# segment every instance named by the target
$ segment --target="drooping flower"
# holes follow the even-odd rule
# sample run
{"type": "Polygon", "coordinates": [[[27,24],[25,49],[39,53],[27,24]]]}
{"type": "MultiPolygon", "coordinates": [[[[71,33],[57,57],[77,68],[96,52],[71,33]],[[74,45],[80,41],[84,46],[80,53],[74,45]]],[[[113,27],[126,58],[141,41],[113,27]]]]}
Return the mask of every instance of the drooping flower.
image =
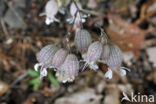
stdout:
{"type": "Polygon", "coordinates": [[[52,61],[52,67],[54,68],[58,68],[62,65],[65,60],[66,57],[68,53],[67,50],[66,50],[62,48],[58,50],[55,54],[52,61]]]}
{"type": "Polygon", "coordinates": [[[90,45],[92,40],[91,37],[90,33],[86,30],[85,29],[81,29],[77,31],[75,35],[75,40],[74,38],[75,45],[78,51],[82,53],[86,52],[88,49],[89,45],[90,45]]]}
{"type": "Polygon", "coordinates": [[[78,2],[76,3],[76,5],[75,4],[74,2],[73,3],[71,3],[71,5],[70,5],[70,13],[72,17],[71,18],[67,19],[67,22],[69,22],[70,24],[74,22],[74,18],[75,18],[75,23],[76,25],[79,25],[80,23],[83,23],[87,21],[84,19],[88,17],[88,15],[84,15],[84,14],[82,14],[81,12],[79,12],[79,10],[82,10],[82,7],[81,4],[78,2]],[[76,6],[77,5],[77,7],[76,6]],[[78,8],[77,8],[78,7],[78,8]],[[77,14],[77,15],[76,15],[77,14]],[[75,17],[76,16],[76,17],[75,17]]]}
{"type": "Polygon", "coordinates": [[[55,54],[57,50],[58,50],[56,46],[52,44],[49,45],[47,45],[41,49],[39,53],[37,55],[37,61],[40,63],[35,64],[34,69],[37,71],[40,66],[41,66],[40,71],[40,76],[41,78],[47,75],[47,70],[45,69],[53,67],[52,66],[52,61],[55,54]]]}
{"type": "Polygon", "coordinates": [[[83,66],[83,70],[89,65],[90,68],[96,70],[98,69],[98,67],[96,63],[100,58],[102,51],[102,46],[101,42],[97,41],[93,43],[89,46],[89,47],[86,55],[83,55],[84,61],[86,62],[84,68],[83,66]]]}
{"type": "Polygon", "coordinates": [[[54,0],[49,0],[46,4],[45,9],[45,13],[42,13],[41,16],[44,15],[46,15],[46,19],[45,22],[48,26],[51,22],[52,24],[54,21],[59,22],[59,20],[55,17],[58,12],[58,6],[56,1],[54,0]]]}
{"type": "Polygon", "coordinates": [[[107,64],[108,68],[108,70],[105,74],[105,77],[109,79],[111,79],[113,75],[112,76],[113,72],[114,71],[119,70],[121,76],[127,75],[126,74],[126,70],[130,70],[124,67],[121,67],[122,62],[123,58],[123,56],[122,52],[119,47],[113,44],[114,45],[109,45],[110,47],[110,53],[109,57],[102,60],[100,61],[103,63],[107,64]]]}
{"type": "Polygon", "coordinates": [[[64,62],[58,69],[56,75],[58,78],[58,80],[62,81],[64,83],[68,82],[72,82],[75,78],[76,75],[77,77],[79,70],[79,62],[77,58],[74,54],[69,54],[66,58],[64,62]]]}

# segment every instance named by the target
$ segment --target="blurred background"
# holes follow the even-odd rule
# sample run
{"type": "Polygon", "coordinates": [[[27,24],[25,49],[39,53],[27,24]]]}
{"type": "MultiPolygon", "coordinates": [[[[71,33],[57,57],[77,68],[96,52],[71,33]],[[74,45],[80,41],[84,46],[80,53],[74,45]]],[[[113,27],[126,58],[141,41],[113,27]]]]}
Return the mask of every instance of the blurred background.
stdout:
{"type": "MultiPolygon", "coordinates": [[[[143,104],[145,103],[121,101],[124,91],[129,97],[133,91],[134,94],[147,95],[147,96],[152,95],[155,97],[155,102],[145,104],[156,104],[156,0],[79,0],[85,10],[88,10],[91,15],[83,26],[91,33],[94,40],[98,39],[100,35],[99,29],[95,27],[93,22],[97,22],[107,33],[111,38],[112,42],[118,45],[123,50],[123,66],[127,67],[131,70],[126,77],[120,77],[118,74],[114,73],[113,79],[109,80],[104,77],[104,71],[106,70],[106,66],[99,64],[101,70],[93,71],[88,69],[84,72],[80,72],[79,75],[74,82],[63,84],[57,81],[54,71],[52,72],[40,82],[39,77],[39,72],[35,72],[33,69],[35,63],[37,63],[36,57],[36,53],[44,46],[51,43],[57,43],[62,39],[70,28],[71,25],[67,23],[65,19],[69,18],[69,8],[71,1],[69,0],[56,0],[64,3],[60,4],[64,6],[66,13],[65,15],[58,13],[57,18],[62,22],[58,23],[53,23],[47,26],[45,23],[45,17],[39,15],[44,12],[44,8],[47,0],[0,0],[0,104],[143,104]]],[[[71,44],[73,44],[74,28],[71,40],[71,44]]]]}

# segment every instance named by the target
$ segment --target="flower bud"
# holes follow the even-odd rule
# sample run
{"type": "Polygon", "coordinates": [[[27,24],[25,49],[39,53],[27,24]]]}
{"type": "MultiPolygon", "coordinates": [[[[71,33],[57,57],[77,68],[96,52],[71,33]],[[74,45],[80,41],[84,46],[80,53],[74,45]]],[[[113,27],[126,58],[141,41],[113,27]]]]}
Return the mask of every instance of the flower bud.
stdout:
{"type": "Polygon", "coordinates": [[[52,66],[53,68],[57,68],[62,65],[66,57],[68,52],[67,51],[67,50],[61,48],[61,49],[58,50],[55,54],[52,61],[52,66]]]}
{"type": "MultiPolygon", "coordinates": [[[[97,67],[96,63],[100,58],[102,51],[102,46],[101,42],[97,41],[93,43],[89,46],[86,56],[84,56],[84,59],[86,62],[85,66],[86,65],[88,64],[90,68],[95,70],[98,69],[98,65],[97,67]]],[[[84,71],[84,68],[83,69],[84,71]]]]}
{"type": "Polygon", "coordinates": [[[64,82],[64,83],[68,81],[69,82],[74,80],[75,78],[76,75],[77,77],[79,70],[79,62],[76,56],[72,54],[69,54],[66,58],[64,62],[58,70],[56,74],[57,77],[58,75],[58,79],[63,82],[64,82]]]}
{"type": "Polygon", "coordinates": [[[89,44],[90,46],[92,39],[91,41],[91,36],[89,32],[88,31],[84,29],[81,29],[77,31],[75,36],[74,43],[75,41],[75,45],[78,51],[82,53],[86,52],[88,50],[89,44]]]}

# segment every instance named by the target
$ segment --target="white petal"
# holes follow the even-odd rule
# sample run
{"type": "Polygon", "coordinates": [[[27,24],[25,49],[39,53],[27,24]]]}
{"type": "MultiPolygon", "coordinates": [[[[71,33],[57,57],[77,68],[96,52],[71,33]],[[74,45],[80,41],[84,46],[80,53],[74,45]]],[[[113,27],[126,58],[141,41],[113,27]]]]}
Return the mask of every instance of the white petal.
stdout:
{"type": "Polygon", "coordinates": [[[59,8],[59,12],[64,15],[65,13],[65,8],[59,8]]]}
{"type": "Polygon", "coordinates": [[[66,83],[67,81],[68,80],[63,80],[62,83],[66,83]]]}
{"type": "Polygon", "coordinates": [[[82,58],[85,60],[87,58],[87,54],[85,53],[86,54],[82,54],[82,58]]]}
{"type": "Polygon", "coordinates": [[[130,69],[125,67],[121,67],[120,69],[124,69],[130,72],[131,70],[130,69]]]}
{"type": "Polygon", "coordinates": [[[82,23],[85,23],[86,21],[83,17],[81,20],[82,23]]]}
{"type": "Polygon", "coordinates": [[[91,15],[92,14],[87,14],[87,17],[90,17],[91,15]]]}
{"type": "Polygon", "coordinates": [[[86,18],[89,16],[85,14],[81,17],[86,18]]]}
{"type": "Polygon", "coordinates": [[[70,24],[72,24],[74,20],[73,18],[69,18],[65,20],[70,24]]]}
{"type": "Polygon", "coordinates": [[[68,82],[73,82],[75,78],[74,75],[72,78],[68,78],[68,82]]]}
{"type": "Polygon", "coordinates": [[[60,20],[54,17],[53,20],[56,22],[60,22],[60,20]]]}
{"type": "Polygon", "coordinates": [[[120,69],[120,74],[121,76],[125,76],[126,74],[126,70],[122,69],[120,69]]]}
{"type": "Polygon", "coordinates": [[[38,71],[38,69],[41,65],[42,64],[36,63],[34,66],[35,71],[38,71]]]}
{"type": "Polygon", "coordinates": [[[45,13],[40,13],[39,16],[45,16],[47,14],[45,13]]]}
{"type": "Polygon", "coordinates": [[[56,76],[58,77],[60,75],[60,71],[59,73],[58,69],[55,75],[56,76]]]}
{"type": "Polygon", "coordinates": [[[108,68],[108,70],[105,74],[105,77],[109,79],[112,79],[112,74],[113,74],[112,70],[108,68]]]}
{"type": "Polygon", "coordinates": [[[44,76],[42,77],[47,76],[47,72],[46,68],[43,68],[43,71],[42,69],[40,75],[44,76]]]}
{"type": "Polygon", "coordinates": [[[47,25],[51,25],[49,24],[55,21],[54,20],[49,18],[46,18],[45,24],[46,23],[47,25]]]}

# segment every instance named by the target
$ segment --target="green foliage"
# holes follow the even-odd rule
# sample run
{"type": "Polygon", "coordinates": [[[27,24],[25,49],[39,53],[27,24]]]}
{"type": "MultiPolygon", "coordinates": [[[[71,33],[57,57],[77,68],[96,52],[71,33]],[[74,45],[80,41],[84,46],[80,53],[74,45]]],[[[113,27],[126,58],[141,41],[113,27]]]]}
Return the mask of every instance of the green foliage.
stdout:
{"type": "Polygon", "coordinates": [[[29,71],[28,69],[28,74],[33,77],[36,77],[40,75],[39,72],[36,71],[32,69],[30,69],[29,71]]]}
{"type": "MultiPolygon", "coordinates": [[[[42,84],[42,80],[40,80],[40,71],[35,71],[34,69],[30,69],[29,68],[28,73],[32,78],[29,82],[29,84],[33,86],[33,90],[35,91],[39,89],[39,86],[41,82],[42,84]]],[[[57,86],[59,85],[59,83],[55,77],[54,77],[52,73],[49,72],[48,75],[49,81],[50,79],[51,84],[53,84],[57,86]]]]}
{"type": "Polygon", "coordinates": [[[52,83],[57,86],[59,85],[59,83],[55,77],[54,77],[52,73],[48,73],[48,78],[50,79],[51,83],[52,83]]]}

